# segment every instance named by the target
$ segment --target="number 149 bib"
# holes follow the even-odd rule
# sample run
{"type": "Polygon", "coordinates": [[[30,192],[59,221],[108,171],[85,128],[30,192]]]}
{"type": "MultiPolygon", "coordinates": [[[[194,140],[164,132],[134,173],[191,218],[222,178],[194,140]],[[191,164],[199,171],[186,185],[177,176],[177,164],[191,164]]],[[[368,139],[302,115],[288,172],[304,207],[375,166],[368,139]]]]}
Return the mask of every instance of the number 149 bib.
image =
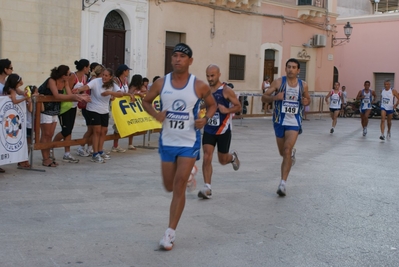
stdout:
{"type": "Polygon", "coordinates": [[[297,101],[290,101],[284,100],[282,103],[282,113],[295,114],[297,114],[299,109],[299,102],[297,101]]]}

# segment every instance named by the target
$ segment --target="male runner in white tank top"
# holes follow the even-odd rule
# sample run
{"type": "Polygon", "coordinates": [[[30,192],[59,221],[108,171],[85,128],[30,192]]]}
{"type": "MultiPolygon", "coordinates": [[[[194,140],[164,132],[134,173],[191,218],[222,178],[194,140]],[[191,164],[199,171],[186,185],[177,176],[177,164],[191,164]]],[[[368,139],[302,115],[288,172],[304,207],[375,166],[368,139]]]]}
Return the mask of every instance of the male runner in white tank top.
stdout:
{"type": "Polygon", "coordinates": [[[385,140],[385,134],[384,136],[385,128],[385,118],[387,118],[387,138],[390,139],[391,137],[391,121],[393,116],[394,110],[397,106],[398,104],[399,96],[398,92],[394,89],[391,88],[391,84],[390,80],[385,80],[384,83],[384,89],[382,90],[381,97],[381,122],[380,126],[381,130],[381,134],[380,138],[381,140],[385,140]],[[397,99],[396,104],[394,104],[394,97],[398,98],[397,99]]]}
{"type": "Polygon", "coordinates": [[[164,235],[159,244],[162,249],[167,250],[172,250],[175,239],[175,231],[183,211],[185,204],[185,194],[188,180],[195,162],[199,157],[201,145],[201,135],[199,130],[204,127],[210,118],[212,118],[217,108],[216,103],[211,93],[210,88],[206,83],[195,78],[195,76],[189,73],[189,67],[193,61],[191,48],[187,44],[179,43],[174,48],[172,55],[172,63],[173,71],[162,78],[155,81],[147,95],[144,98],[142,103],[145,110],[158,121],[163,123],[159,143],[159,151],[161,158],[161,168],[164,187],[169,192],[173,192],[170,208],[169,225],[164,235]],[[207,109],[205,118],[198,118],[199,113],[200,99],[204,99],[207,109]],[[161,102],[161,111],[158,113],[153,107],[152,102],[160,94],[161,102]]]}
{"type": "Polygon", "coordinates": [[[372,108],[372,104],[375,100],[376,99],[376,95],[374,91],[370,89],[370,81],[365,81],[364,84],[364,89],[360,90],[357,95],[356,100],[360,100],[361,101],[360,106],[361,123],[363,130],[363,136],[366,136],[367,134],[368,118],[370,114],[372,108]]]}

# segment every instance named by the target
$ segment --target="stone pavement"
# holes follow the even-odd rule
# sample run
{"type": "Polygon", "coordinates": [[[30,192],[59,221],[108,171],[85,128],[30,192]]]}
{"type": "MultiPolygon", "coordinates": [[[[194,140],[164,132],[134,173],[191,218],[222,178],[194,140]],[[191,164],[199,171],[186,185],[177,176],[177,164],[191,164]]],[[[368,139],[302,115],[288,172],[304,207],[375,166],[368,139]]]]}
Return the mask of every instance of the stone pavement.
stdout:
{"type": "MultiPolygon", "coordinates": [[[[362,137],[359,118],[339,119],[335,134],[329,134],[331,121],[327,116],[309,115],[310,121],[304,121],[304,131],[297,141],[297,161],[290,174],[285,198],[279,198],[276,193],[279,181],[281,159],[278,154],[270,118],[248,118],[234,121],[232,148],[237,150],[241,163],[240,171],[235,172],[230,165],[220,166],[214,157],[213,200],[198,200],[196,191],[187,194],[186,207],[177,230],[176,245],[171,252],[158,251],[158,243],[168,225],[168,212],[171,196],[163,189],[160,174],[160,162],[157,150],[140,148],[124,153],[111,153],[112,159],[103,164],[92,163],[88,158],[82,158],[78,165],[60,161],[64,149],[55,149],[60,167],[48,168],[40,166],[40,152],[34,151],[34,167],[47,172],[17,170],[16,164],[3,166],[7,172],[0,175],[0,267],[95,266],[135,267],[146,266],[241,266],[399,266],[399,202],[396,155],[399,148],[399,121],[393,121],[392,140],[379,141],[379,119],[371,119],[367,137],[362,137]]],[[[86,129],[80,121],[75,129],[76,136],[81,136],[86,129]]],[[[156,147],[158,134],[153,134],[149,144],[156,147]]],[[[202,173],[199,169],[197,189],[202,186],[202,173]]],[[[142,137],[134,137],[135,146],[142,144],[142,137]]],[[[127,139],[122,139],[121,146],[127,147],[127,139]]],[[[109,140],[105,145],[109,150],[112,144],[109,140]]]]}

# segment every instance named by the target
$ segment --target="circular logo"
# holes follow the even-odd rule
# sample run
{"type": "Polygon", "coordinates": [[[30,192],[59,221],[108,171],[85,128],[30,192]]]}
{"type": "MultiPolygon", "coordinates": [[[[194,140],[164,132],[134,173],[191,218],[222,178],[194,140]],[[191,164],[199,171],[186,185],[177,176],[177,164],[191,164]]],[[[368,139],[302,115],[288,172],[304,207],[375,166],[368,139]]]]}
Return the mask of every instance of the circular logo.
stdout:
{"type": "Polygon", "coordinates": [[[22,129],[23,123],[25,119],[25,115],[23,111],[19,105],[14,105],[11,101],[7,101],[1,106],[0,111],[0,138],[1,144],[7,151],[11,152],[15,152],[20,150],[23,146],[25,142],[24,137],[24,132],[22,129]]]}
{"type": "Polygon", "coordinates": [[[175,100],[172,105],[172,109],[175,111],[184,111],[186,108],[186,104],[184,100],[178,100],[180,99],[176,100],[175,100]]]}

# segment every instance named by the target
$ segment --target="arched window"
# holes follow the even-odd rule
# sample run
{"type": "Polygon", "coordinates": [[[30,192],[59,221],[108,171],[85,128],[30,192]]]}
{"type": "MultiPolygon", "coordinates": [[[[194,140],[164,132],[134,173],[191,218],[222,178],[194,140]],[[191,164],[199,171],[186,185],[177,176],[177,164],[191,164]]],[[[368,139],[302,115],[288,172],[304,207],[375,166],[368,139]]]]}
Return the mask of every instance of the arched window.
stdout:
{"type": "Polygon", "coordinates": [[[125,30],[125,27],[123,19],[119,13],[115,11],[111,11],[107,16],[105,20],[104,27],[105,29],[124,30],[125,30]]]}

